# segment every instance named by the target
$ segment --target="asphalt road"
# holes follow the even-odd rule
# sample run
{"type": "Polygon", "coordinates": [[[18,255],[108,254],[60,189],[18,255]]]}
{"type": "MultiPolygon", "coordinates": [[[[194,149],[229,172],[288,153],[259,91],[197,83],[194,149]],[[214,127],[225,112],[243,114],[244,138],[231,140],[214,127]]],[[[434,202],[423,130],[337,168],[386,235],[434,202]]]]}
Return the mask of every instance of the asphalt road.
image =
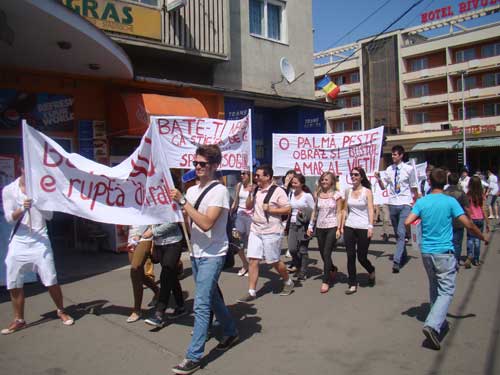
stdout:
{"type": "MultiPolygon", "coordinates": [[[[279,296],[281,282],[276,274],[266,266],[262,266],[257,300],[251,304],[236,303],[237,298],[246,292],[248,278],[236,276],[237,269],[223,273],[220,284],[240,332],[240,343],[223,354],[213,350],[218,341],[214,338],[208,341],[202,374],[240,375],[257,374],[385,374],[499,374],[500,281],[500,232],[495,232],[488,250],[483,252],[484,265],[467,270],[460,268],[457,290],[448,318],[450,329],[443,339],[441,352],[426,347],[421,329],[429,308],[427,279],[418,253],[409,248],[410,260],[399,274],[392,274],[390,257],[395,247],[393,240],[388,244],[380,242],[380,227],[376,227],[375,238],[370,248],[369,258],[376,268],[377,283],[374,289],[366,286],[367,274],[358,263],[360,286],[356,294],[350,296],[343,294],[346,287],[346,254],[342,247],[334,254],[334,262],[339,268],[338,282],[327,294],[319,294],[322,262],[313,242],[308,281],[297,283],[294,293],[288,297],[279,296]]],[[[56,317],[52,302],[43,288],[36,284],[27,286],[26,318],[30,324],[28,328],[8,336],[0,336],[0,361],[3,374],[41,374],[52,375],[75,374],[170,374],[170,368],[181,360],[189,343],[193,320],[192,315],[181,318],[162,329],[152,329],[141,321],[131,324],[124,322],[130,311],[132,295],[126,255],[67,252],[56,254],[59,276],[68,310],[77,320],[73,327],[64,327],[56,317]]],[[[0,292],[0,326],[6,326],[13,317],[7,292],[3,288],[0,292]]],[[[192,308],[193,280],[188,276],[182,282],[187,298],[187,306],[192,308]]],[[[151,292],[146,291],[144,305],[151,299],[151,292]]],[[[189,260],[185,259],[186,274],[190,274],[189,260]]]]}

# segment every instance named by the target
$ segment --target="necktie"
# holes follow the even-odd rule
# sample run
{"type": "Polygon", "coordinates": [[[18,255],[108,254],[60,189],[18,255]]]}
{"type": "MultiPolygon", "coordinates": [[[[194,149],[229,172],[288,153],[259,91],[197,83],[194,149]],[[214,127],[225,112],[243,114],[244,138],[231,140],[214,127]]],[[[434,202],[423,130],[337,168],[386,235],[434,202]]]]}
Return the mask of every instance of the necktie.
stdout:
{"type": "Polygon", "coordinates": [[[398,194],[400,193],[400,187],[398,175],[398,168],[396,165],[395,172],[395,176],[394,180],[395,184],[395,193],[398,194]]]}

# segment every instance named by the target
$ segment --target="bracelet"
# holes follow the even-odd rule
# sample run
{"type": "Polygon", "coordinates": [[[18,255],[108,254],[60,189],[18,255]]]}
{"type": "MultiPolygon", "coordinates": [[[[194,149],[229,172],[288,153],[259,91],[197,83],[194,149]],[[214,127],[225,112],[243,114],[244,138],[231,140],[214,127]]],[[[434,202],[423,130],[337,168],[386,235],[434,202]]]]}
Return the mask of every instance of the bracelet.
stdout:
{"type": "Polygon", "coordinates": [[[371,224],[369,224],[368,227],[368,229],[373,229],[373,225],[371,224]]]}

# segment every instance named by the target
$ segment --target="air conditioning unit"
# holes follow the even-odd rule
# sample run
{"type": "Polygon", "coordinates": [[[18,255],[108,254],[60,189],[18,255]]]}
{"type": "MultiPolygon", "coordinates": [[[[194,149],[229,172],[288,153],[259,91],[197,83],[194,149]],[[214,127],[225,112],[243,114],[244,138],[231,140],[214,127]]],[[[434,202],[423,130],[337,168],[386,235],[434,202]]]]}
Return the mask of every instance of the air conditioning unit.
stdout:
{"type": "Polygon", "coordinates": [[[450,124],[448,123],[445,123],[441,124],[441,130],[450,130],[450,124]]]}

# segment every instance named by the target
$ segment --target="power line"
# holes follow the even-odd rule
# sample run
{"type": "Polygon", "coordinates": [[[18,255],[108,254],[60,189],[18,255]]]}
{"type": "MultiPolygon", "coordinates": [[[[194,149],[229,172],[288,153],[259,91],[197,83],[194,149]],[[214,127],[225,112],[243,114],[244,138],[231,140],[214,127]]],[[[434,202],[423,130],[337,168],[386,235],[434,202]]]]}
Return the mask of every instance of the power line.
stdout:
{"type": "MultiPolygon", "coordinates": [[[[397,18],[392,22],[385,28],[365,44],[369,44],[373,42],[380,36],[383,34],[390,28],[405,16],[412,10],[417,6],[423,2],[423,0],[420,0],[415,3],[397,18]]],[[[328,70],[325,74],[326,75],[333,70],[339,66],[350,58],[362,48],[363,47],[359,47],[350,54],[350,55],[339,62],[334,66],[328,70]]]]}
{"type": "Polygon", "coordinates": [[[338,44],[341,40],[345,39],[348,36],[360,26],[374,15],[384,7],[390,2],[393,0],[387,0],[386,2],[379,7],[377,9],[355,26],[349,31],[341,37],[324,49],[327,50],[338,44]]]}

